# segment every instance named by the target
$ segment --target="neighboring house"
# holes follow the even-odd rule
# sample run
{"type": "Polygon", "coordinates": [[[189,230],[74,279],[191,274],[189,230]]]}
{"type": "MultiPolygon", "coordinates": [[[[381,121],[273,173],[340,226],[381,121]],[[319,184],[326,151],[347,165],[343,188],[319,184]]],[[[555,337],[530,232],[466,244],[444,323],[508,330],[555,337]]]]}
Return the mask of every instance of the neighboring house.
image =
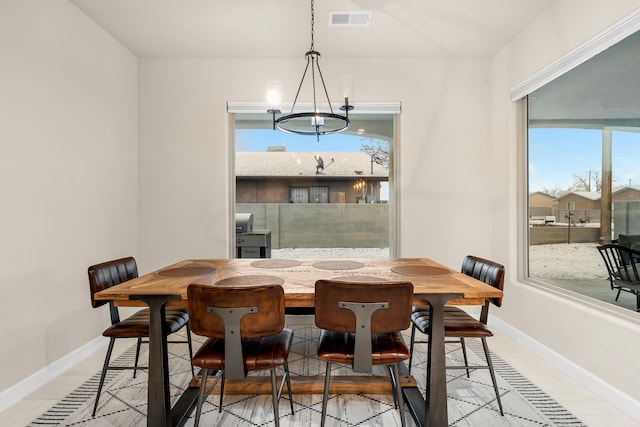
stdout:
{"type": "Polygon", "coordinates": [[[280,146],[265,152],[237,152],[235,168],[236,182],[236,203],[349,203],[380,202],[381,182],[388,182],[389,172],[384,167],[373,161],[369,155],[363,152],[327,152],[318,154],[311,152],[285,152],[280,146]]]}
{"type": "Polygon", "coordinates": [[[600,192],[594,192],[578,191],[576,192],[569,192],[557,198],[556,199],[553,206],[560,210],[583,210],[600,209],[600,192]]]}
{"type": "Polygon", "coordinates": [[[554,201],[552,211],[557,220],[562,222],[568,220],[571,215],[571,222],[577,222],[584,223],[592,220],[599,220],[600,214],[600,192],[575,191],[567,193],[559,197],[554,201]]]}
{"type": "Polygon", "coordinates": [[[627,186],[621,188],[617,190],[612,193],[612,202],[636,201],[640,201],[640,186],[627,186]]]}
{"type": "Polygon", "coordinates": [[[530,216],[547,216],[552,215],[552,208],[555,198],[547,193],[537,191],[529,194],[529,212],[530,216]]]}

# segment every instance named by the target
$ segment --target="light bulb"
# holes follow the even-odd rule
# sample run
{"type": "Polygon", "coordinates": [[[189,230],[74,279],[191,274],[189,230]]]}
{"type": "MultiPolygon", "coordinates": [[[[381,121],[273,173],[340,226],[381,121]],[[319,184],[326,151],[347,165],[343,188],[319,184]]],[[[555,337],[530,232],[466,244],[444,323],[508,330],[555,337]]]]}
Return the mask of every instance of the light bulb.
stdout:
{"type": "Polygon", "coordinates": [[[281,96],[282,98],[281,92],[282,86],[281,82],[277,81],[269,81],[267,85],[267,101],[269,105],[269,109],[278,110],[281,103],[281,96]]]}

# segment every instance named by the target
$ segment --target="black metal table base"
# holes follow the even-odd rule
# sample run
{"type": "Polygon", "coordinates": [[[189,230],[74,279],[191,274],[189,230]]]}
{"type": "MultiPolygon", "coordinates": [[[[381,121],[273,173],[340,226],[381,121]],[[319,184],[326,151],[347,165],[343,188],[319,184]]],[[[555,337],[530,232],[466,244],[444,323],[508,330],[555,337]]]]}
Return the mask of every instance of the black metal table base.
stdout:
{"type": "Polygon", "coordinates": [[[165,327],[165,308],[168,301],[181,299],[180,295],[134,295],[130,299],[144,301],[150,308],[148,387],[147,427],[167,427],[182,426],[188,418],[195,404],[197,397],[198,389],[187,389],[172,409],[170,405],[170,395],[168,361],[167,338],[165,327]]]}
{"type": "MultiPolygon", "coordinates": [[[[459,294],[430,294],[428,295],[416,295],[417,298],[429,300],[430,306],[430,316],[428,350],[428,359],[426,371],[426,400],[417,387],[403,388],[403,393],[407,407],[418,426],[423,427],[448,427],[445,351],[444,320],[444,307],[448,300],[463,297],[459,294]]],[[[408,374],[407,367],[402,367],[400,374],[408,374]]]]}

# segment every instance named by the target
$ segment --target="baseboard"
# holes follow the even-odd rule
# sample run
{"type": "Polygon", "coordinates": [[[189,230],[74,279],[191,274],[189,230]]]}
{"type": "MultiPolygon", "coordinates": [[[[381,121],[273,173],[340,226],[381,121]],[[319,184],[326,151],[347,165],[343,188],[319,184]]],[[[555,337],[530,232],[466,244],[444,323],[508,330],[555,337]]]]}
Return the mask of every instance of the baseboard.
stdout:
{"type": "Polygon", "coordinates": [[[109,342],[106,338],[99,336],[33,374],[5,390],[0,393],[0,413],[22,400],[35,391],[64,372],[73,367],[104,347],[109,342]]]}
{"type": "Polygon", "coordinates": [[[494,316],[491,316],[490,323],[493,328],[500,331],[514,340],[546,361],[550,363],[585,387],[622,411],[630,417],[637,421],[640,421],[640,403],[625,393],[588,371],[507,323],[494,316]]]}

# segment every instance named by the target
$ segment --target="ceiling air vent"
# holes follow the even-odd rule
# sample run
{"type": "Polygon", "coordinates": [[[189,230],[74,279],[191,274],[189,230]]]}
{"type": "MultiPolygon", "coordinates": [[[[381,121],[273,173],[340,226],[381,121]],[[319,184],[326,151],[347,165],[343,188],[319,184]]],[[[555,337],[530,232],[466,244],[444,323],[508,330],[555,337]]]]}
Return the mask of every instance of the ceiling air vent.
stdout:
{"type": "Polygon", "coordinates": [[[361,11],[357,11],[353,12],[329,12],[329,26],[357,26],[361,27],[365,26],[369,26],[371,22],[373,12],[361,11]]]}

